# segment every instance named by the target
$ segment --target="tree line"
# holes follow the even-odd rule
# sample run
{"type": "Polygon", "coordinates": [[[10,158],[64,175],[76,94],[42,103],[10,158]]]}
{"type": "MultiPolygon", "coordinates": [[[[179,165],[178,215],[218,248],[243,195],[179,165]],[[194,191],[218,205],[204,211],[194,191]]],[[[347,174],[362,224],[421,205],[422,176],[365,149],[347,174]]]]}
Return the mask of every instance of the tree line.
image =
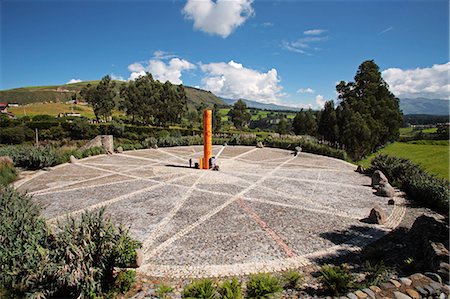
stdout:
{"type": "Polygon", "coordinates": [[[338,94],[338,104],[336,108],[333,101],[326,101],[323,111],[301,110],[295,117],[293,123],[293,130],[295,134],[316,136],[325,140],[332,145],[344,148],[353,159],[358,160],[390,141],[396,140],[399,136],[399,129],[403,121],[398,99],[390,92],[387,84],[382,78],[379,68],[373,60],[369,60],[362,63],[359,67],[353,82],[346,82],[342,81],[335,87],[338,94]]]}

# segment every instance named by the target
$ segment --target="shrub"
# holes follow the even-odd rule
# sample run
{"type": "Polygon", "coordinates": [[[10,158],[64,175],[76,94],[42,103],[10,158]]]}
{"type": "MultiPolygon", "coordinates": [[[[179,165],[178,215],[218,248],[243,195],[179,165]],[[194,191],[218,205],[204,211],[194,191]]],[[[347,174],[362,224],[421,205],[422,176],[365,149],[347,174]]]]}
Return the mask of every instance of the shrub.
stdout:
{"type": "Polygon", "coordinates": [[[287,270],[289,271],[284,272],[282,276],[284,283],[284,287],[286,288],[295,289],[301,281],[303,277],[301,274],[296,271],[292,270],[287,270]]]}
{"type": "Polygon", "coordinates": [[[174,288],[170,286],[165,284],[160,284],[157,289],[156,292],[157,296],[163,299],[165,299],[167,296],[167,294],[173,292],[174,288]]]}
{"type": "Polygon", "coordinates": [[[140,243],[130,238],[128,232],[121,227],[114,226],[110,219],[104,216],[104,210],[83,214],[79,220],[72,218],[66,223],[60,223],[58,233],[52,233],[43,218],[39,216],[39,209],[32,201],[30,197],[7,188],[0,195],[0,288],[8,291],[10,296],[15,297],[33,296],[38,297],[87,297],[91,298],[105,294],[109,291],[114,289],[114,282],[122,291],[129,287],[133,279],[133,275],[130,271],[113,277],[113,269],[117,267],[124,267],[133,261],[140,243]]]}
{"type": "Polygon", "coordinates": [[[282,287],[278,278],[274,277],[269,274],[262,274],[250,275],[250,279],[247,283],[247,298],[269,298],[273,296],[282,291],[282,287]]]}
{"type": "Polygon", "coordinates": [[[106,152],[104,148],[100,147],[92,147],[85,150],[81,153],[81,155],[84,159],[86,157],[93,156],[102,154],[106,154],[106,152]]]}
{"type": "Polygon", "coordinates": [[[387,177],[392,184],[404,190],[410,198],[423,205],[442,213],[448,214],[450,193],[448,185],[448,181],[434,177],[423,170],[419,165],[415,164],[409,160],[386,155],[379,155],[372,160],[371,170],[381,170],[387,177]]]}
{"type": "Polygon", "coordinates": [[[115,287],[117,291],[123,294],[129,291],[134,283],[136,278],[136,272],[133,270],[123,270],[118,273],[115,280],[115,287]]]}
{"type": "Polygon", "coordinates": [[[330,292],[335,295],[348,291],[352,286],[354,279],[347,266],[347,265],[343,264],[339,266],[325,264],[321,267],[320,272],[321,274],[319,278],[326,290],[330,292]]]}
{"type": "Polygon", "coordinates": [[[147,138],[143,141],[142,142],[142,146],[145,148],[155,148],[156,145],[157,147],[158,141],[156,138],[152,137],[149,137],[147,138]]]}
{"type": "Polygon", "coordinates": [[[387,273],[386,268],[383,261],[379,261],[375,263],[371,263],[369,261],[365,262],[364,267],[366,274],[364,287],[368,287],[372,285],[378,285],[386,279],[386,275],[387,273]]]}
{"type": "Polygon", "coordinates": [[[2,185],[3,186],[6,186],[15,180],[17,176],[17,173],[13,165],[12,160],[8,161],[8,158],[0,157],[0,189],[2,185]]]}
{"type": "Polygon", "coordinates": [[[0,287],[9,291],[12,296],[22,297],[25,293],[34,294],[49,295],[47,276],[51,269],[53,263],[50,259],[48,247],[49,232],[44,219],[39,216],[40,210],[32,201],[29,196],[15,192],[12,188],[8,188],[0,193],[0,287]]]}
{"type": "Polygon", "coordinates": [[[193,298],[202,299],[210,299],[217,298],[216,293],[216,291],[212,280],[208,279],[204,279],[202,280],[193,282],[185,287],[183,290],[182,298],[188,298],[195,299],[193,298]]]}
{"type": "Polygon", "coordinates": [[[26,140],[30,140],[30,136],[32,139],[32,134],[34,133],[25,127],[21,126],[16,126],[18,127],[14,127],[2,128],[0,131],[0,143],[5,144],[19,144],[25,142],[26,140]]]}
{"type": "Polygon", "coordinates": [[[230,281],[226,281],[220,286],[219,290],[220,298],[223,299],[242,299],[243,297],[242,293],[241,284],[238,280],[237,278],[234,278],[230,281]]]}
{"type": "Polygon", "coordinates": [[[13,161],[15,166],[22,167],[28,169],[41,169],[41,168],[54,166],[60,162],[60,153],[57,149],[50,146],[42,146],[38,147],[27,145],[23,146],[20,145],[16,146],[10,146],[0,147],[0,156],[9,156],[13,161]]]}
{"type": "Polygon", "coordinates": [[[89,297],[93,297],[107,291],[114,282],[113,271],[115,267],[124,267],[132,263],[136,256],[136,249],[140,247],[140,243],[130,238],[128,231],[120,227],[116,227],[112,222],[110,218],[105,217],[103,208],[97,212],[87,212],[81,215],[81,219],[69,218],[66,223],[60,223],[59,228],[60,232],[52,242],[52,252],[54,260],[59,262],[56,271],[57,282],[63,294],[76,297],[80,296],[89,297]]]}

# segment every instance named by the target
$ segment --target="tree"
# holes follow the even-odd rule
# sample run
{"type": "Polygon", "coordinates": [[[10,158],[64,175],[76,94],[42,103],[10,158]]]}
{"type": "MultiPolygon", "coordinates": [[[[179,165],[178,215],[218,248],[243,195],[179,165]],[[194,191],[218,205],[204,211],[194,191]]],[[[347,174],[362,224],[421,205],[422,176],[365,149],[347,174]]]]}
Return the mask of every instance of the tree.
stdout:
{"type": "Polygon", "coordinates": [[[240,99],[233,105],[233,106],[228,115],[229,115],[234,125],[237,129],[241,129],[244,127],[248,126],[249,122],[251,118],[251,114],[247,111],[247,107],[245,103],[245,102],[240,99]]]}
{"type": "Polygon", "coordinates": [[[338,141],[344,145],[353,159],[358,159],[371,152],[379,146],[384,144],[389,141],[394,140],[399,137],[399,129],[402,123],[402,114],[399,108],[399,100],[389,91],[388,86],[381,76],[379,68],[372,59],[361,63],[355,76],[355,82],[346,83],[342,81],[335,87],[338,93],[338,97],[341,101],[338,111],[338,124],[341,135],[338,141]],[[352,124],[356,126],[353,131],[351,129],[352,124]],[[364,133],[363,140],[360,134],[364,133]],[[356,121],[361,121],[357,125],[356,121]]]}
{"type": "Polygon", "coordinates": [[[214,104],[213,111],[213,132],[217,132],[221,130],[222,124],[221,116],[219,108],[217,104],[214,104]]]}
{"type": "Polygon", "coordinates": [[[290,125],[285,116],[283,115],[280,120],[277,126],[277,128],[276,132],[280,134],[289,134],[290,130],[290,125]]]}
{"type": "Polygon", "coordinates": [[[339,134],[339,130],[336,113],[334,106],[334,101],[326,101],[324,107],[324,109],[321,114],[320,120],[318,124],[318,134],[328,141],[334,144],[338,141],[339,134]]]}
{"type": "Polygon", "coordinates": [[[296,115],[293,121],[293,129],[295,134],[298,135],[308,135],[315,136],[317,133],[317,118],[314,112],[310,109],[306,111],[305,112],[302,108],[296,115]]]}
{"type": "Polygon", "coordinates": [[[97,120],[98,121],[102,118],[106,121],[111,120],[112,110],[115,106],[115,102],[114,100],[117,94],[115,88],[115,82],[110,79],[112,78],[108,75],[103,77],[99,84],[95,86],[89,84],[81,90],[81,95],[92,107],[97,120]]]}

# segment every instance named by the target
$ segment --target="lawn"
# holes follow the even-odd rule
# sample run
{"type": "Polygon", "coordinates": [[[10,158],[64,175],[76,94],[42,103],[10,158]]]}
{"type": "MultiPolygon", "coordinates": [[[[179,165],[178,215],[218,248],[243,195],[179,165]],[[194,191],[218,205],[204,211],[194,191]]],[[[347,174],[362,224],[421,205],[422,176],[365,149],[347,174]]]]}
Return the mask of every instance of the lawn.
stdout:
{"type": "MultiPolygon", "coordinates": [[[[30,104],[17,107],[9,107],[8,111],[19,117],[26,116],[45,115],[58,116],[59,113],[69,113],[73,112],[75,113],[79,113],[83,116],[90,118],[95,118],[92,108],[90,106],[82,105],[77,105],[61,103],[36,103],[34,104],[30,104]]],[[[119,112],[113,112],[113,115],[116,116],[123,114],[119,112]]]]}
{"type": "Polygon", "coordinates": [[[406,128],[400,128],[400,136],[403,137],[411,137],[413,136],[420,131],[427,134],[434,133],[438,132],[437,131],[437,128],[428,128],[420,130],[416,130],[416,132],[413,127],[408,127],[406,128]]]}
{"type": "Polygon", "coordinates": [[[399,157],[409,159],[415,163],[420,165],[428,172],[442,178],[449,179],[449,141],[432,141],[425,140],[421,141],[416,141],[408,143],[397,142],[393,143],[357,163],[367,168],[370,164],[371,160],[378,154],[381,153],[399,157]]]}

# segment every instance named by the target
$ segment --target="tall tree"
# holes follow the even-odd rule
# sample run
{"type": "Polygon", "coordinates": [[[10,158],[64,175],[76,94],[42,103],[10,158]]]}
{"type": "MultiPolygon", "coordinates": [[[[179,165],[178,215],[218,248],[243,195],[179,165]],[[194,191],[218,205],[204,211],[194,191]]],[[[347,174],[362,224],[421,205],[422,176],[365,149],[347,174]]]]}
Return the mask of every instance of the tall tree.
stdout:
{"type": "Polygon", "coordinates": [[[112,78],[108,75],[103,77],[99,84],[95,86],[89,84],[81,90],[81,95],[92,107],[97,120],[98,121],[102,118],[106,121],[111,120],[112,110],[115,106],[115,102],[114,100],[117,95],[115,88],[115,82],[110,79],[112,78]]]}
{"type": "Polygon", "coordinates": [[[277,128],[276,132],[280,134],[289,134],[291,130],[290,129],[290,123],[289,123],[284,115],[282,115],[279,122],[277,126],[277,128]]]}
{"type": "Polygon", "coordinates": [[[355,76],[355,82],[347,82],[341,81],[336,87],[339,99],[341,100],[338,118],[339,127],[342,134],[339,141],[345,146],[354,159],[358,159],[369,153],[379,146],[384,144],[388,141],[396,139],[399,135],[399,129],[402,123],[402,114],[399,108],[399,100],[389,91],[387,83],[383,79],[378,67],[372,59],[361,63],[355,76]],[[350,130],[350,124],[355,124],[356,120],[360,122],[359,129],[350,130]],[[369,133],[364,135],[364,140],[358,138],[358,134],[361,134],[361,130],[365,132],[367,127],[369,133]],[[355,135],[350,137],[349,133],[355,135]]]}
{"type": "Polygon", "coordinates": [[[318,134],[328,141],[335,144],[338,140],[339,134],[339,129],[337,121],[336,111],[334,107],[334,101],[326,101],[324,107],[324,109],[321,114],[320,120],[318,124],[318,134]]]}
{"type": "Polygon", "coordinates": [[[241,129],[244,127],[248,126],[249,122],[251,118],[251,114],[247,111],[247,107],[245,103],[245,102],[240,99],[233,105],[233,106],[228,115],[229,115],[234,125],[237,129],[241,129]]]}
{"type": "Polygon", "coordinates": [[[306,111],[305,112],[302,108],[296,115],[293,121],[293,129],[295,134],[298,135],[309,135],[313,136],[317,135],[317,118],[314,112],[310,109],[306,111]]]}

